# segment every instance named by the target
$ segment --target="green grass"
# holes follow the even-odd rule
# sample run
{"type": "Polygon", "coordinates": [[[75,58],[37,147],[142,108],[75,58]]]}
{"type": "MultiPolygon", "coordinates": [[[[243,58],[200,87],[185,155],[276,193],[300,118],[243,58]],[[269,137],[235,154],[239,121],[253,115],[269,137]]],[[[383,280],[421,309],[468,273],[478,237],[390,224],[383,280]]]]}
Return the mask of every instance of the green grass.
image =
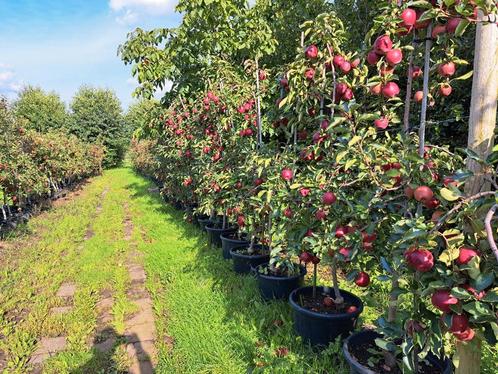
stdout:
{"type": "MultiPolygon", "coordinates": [[[[134,310],[126,295],[129,284],[126,262],[133,249],[145,254],[142,259],[147,275],[147,287],[153,299],[158,337],[156,346],[159,352],[157,373],[179,373],[348,373],[338,342],[318,352],[307,346],[292,331],[292,313],[286,302],[265,302],[260,298],[255,280],[250,276],[237,276],[231,269],[231,262],[223,260],[220,251],[208,247],[204,234],[185,221],[181,213],[164,204],[158,193],[150,193],[151,183],[135,174],[128,168],[119,168],[107,172],[87,185],[81,195],[70,202],[34,218],[23,230],[29,233],[16,240],[17,245],[2,262],[0,274],[0,348],[9,355],[9,373],[25,373],[29,368],[27,361],[42,336],[68,336],[67,350],[46,361],[44,373],[113,373],[125,370],[128,363],[121,340],[108,355],[99,354],[89,347],[97,325],[96,303],[104,290],[110,291],[114,298],[112,326],[118,335],[123,333],[125,317],[134,310]],[[54,295],[62,282],[76,282],[77,288],[72,313],[54,318],[49,313],[50,308],[61,303],[54,295]],[[127,210],[134,225],[131,242],[124,239],[124,221],[127,210]],[[95,233],[90,240],[83,240],[89,224],[95,233]],[[288,348],[288,355],[279,358],[278,348],[288,348]],[[98,215],[96,210],[99,203],[103,206],[98,215]]],[[[387,293],[377,281],[373,291],[352,290],[375,308],[367,308],[362,316],[363,322],[370,324],[382,311],[387,293]]],[[[496,373],[496,351],[485,346],[483,373],[496,373]]]]}

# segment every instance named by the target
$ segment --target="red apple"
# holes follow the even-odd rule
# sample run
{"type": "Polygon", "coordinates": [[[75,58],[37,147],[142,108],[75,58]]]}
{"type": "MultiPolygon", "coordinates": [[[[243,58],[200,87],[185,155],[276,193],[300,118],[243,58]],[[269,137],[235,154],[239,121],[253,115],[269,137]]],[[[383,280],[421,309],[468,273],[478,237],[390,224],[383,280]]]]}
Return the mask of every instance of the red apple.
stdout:
{"type": "Polygon", "coordinates": [[[335,235],[336,238],[342,238],[348,233],[347,231],[347,227],[341,226],[340,226],[336,228],[335,235]]]}
{"type": "Polygon", "coordinates": [[[377,96],[381,94],[382,90],[382,83],[381,85],[380,83],[370,87],[370,93],[377,96]]]}
{"type": "Polygon", "coordinates": [[[386,53],[386,60],[389,65],[393,66],[398,64],[402,61],[403,57],[402,51],[399,49],[392,49],[386,53]]]}
{"type": "Polygon", "coordinates": [[[380,57],[376,52],[372,50],[367,54],[367,58],[366,59],[369,64],[374,66],[375,65],[377,64],[380,59],[380,57]]]}
{"type": "Polygon", "coordinates": [[[291,219],[293,217],[293,213],[292,209],[288,207],[284,211],[284,216],[287,218],[291,219]]]}
{"type": "Polygon", "coordinates": [[[449,96],[452,92],[452,87],[450,84],[444,83],[439,86],[439,91],[440,95],[445,97],[449,96]]]}
{"type": "Polygon", "coordinates": [[[451,18],[447,21],[446,26],[446,30],[447,32],[452,34],[455,33],[456,30],[462,19],[460,18],[451,18]]]}
{"type": "Polygon", "coordinates": [[[445,33],[446,33],[446,25],[445,25],[438,24],[434,26],[432,33],[432,38],[436,39],[438,35],[445,33]]]}
{"type": "Polygon", "coordinates": [[[315,214],[315,218],[320,221],[326,220],[327,214],[323,209],[319,209],[315,214]]]}
{"type": "Polygon", "coordinates": [[[355,283],[360,287],[367,287],[370,283],[370,278],[367,272],[362,271],[360,272],[359,272],[355,279],[355,283]]]}
{"type": "Polygon", "coordinates": [[[308,252],[304,252],[299,255],[300,262],[301,261],[307,263],[311,262],[313,255],[308,252]]]}
{"type": "Polygon", "coordinates": [[[281,177],[286,181],[291,181],[293,178],[293,171],[291,169],[287,168],[286,168],[281,171],[281,177]]]}
{"type": "Polygon", "coordinates": [[[388,35],[382,35],[377,38],[374,43],[374,50],[377,54],[382,55],[386,54],[386,53],[392,49],[392,45],[393,45],[392,41],[388,35]]]}
{"type": "Polygon", "coordinates": [[[357,312],[358,308],[356,306],[352,305],[353,306],[349,306],[346,311],[346,313],[350,314],[355,313],[357,312]]]}
{"type": "Polygon", "coordinates": [[[383,117],[380,118],[375,120],[374,123],[374,124],[376,127],[377,128],[383,130],[387,128],[389,124],[389,120],[388,118],[383,116],[383,117]]]}
{"type": "Polygon", "coordinates": [[[467,329],[461,332],[454,332],[453,334],[458,340],[463,341],[470,341],[474,338],[475,334],[475,332],[472,328],[468,327],[467,329]]]}
{"type": "Polygon", "coordinates": [[[417,16],[416,11],[410,8],[404,9],[401,15],[401,19],[403,20],[403,24],[407,26],[414,26],[416,22],[417,18],[417,16]]]}
{"type": "Polygon", "coordinates": [[[418,66],[414,66],[412,70],[412,78],[415,79],[419,78],[423,76],[423,70],[418,66]]]}
{"type": "Polygon", "coordinates": [[[438,72],[441,76],[445,77],[449,77],[454,75],[456,71],[456,67],[454,63],[452,62],[446,62],[448,63],[443,63],[438,66],[438,72]]]}
{"type": "Polygon", "coordinates": [[[437,208],[440,204],[439,200],[435,199],[437,198],[433,198],[429,200],[424,200],[423,203],[425,207],[429,209],[433,209],[437,208]]]}
{"type": "Polygon", "coordinates": [[[456,260],[456,263],[460,265],[464,265],[471,261],[472,257],[479,257],[479,254],[475,249],[466,247],[461,247],[459,250],[459,256],[456,260]]]}
{"type": "Polygon", "coordinates": [[[414,95],[414,100],[417,102],[421,102],[423,99],[424,95],[423,91],[419,90],[420,91],[416,91],[414,95]]]}
{"type": "Polygon", "coordinates": [[[312,81],[314,78],[315,74],[315,70],[312,68],[308,68],[305,72],[305,78],[310,81],[312,81]]]}
{"type": "Polygon", "coordinates": [[[264,179],[260,178],[258,178],[254,181],[254,185],[257,186],[259,186],[264,183],[264,179]]]}
{"type": "Polygon", "coordinates": [[[344,61],[340,66],[340,70],[345,74],[349,73],[351,71],[352,67],[351,63],[347,61],[344,61]]]}
{"type": "Polygon", "coordinates": [[[398,85],[394,82],[387,82],[382,89],[382,94],[387,98],[393,98],[400,94],[400,89],[398,85]]]}
{"type": "Polygon", "coordinates": [[[334,301],[331,297],[327,296],[323,299],[323,302],[324,306],[329,307],[329,308],[334,306],[335,305],[334,301]]]}
{"type": "Polygon", "coordinates": [[[417,271],[422,272],[428,272],[433,268],[434,264],[434,259],[433,255],[429,250],[422,248],[418,248],[414,249],[412,248],[405,252],[404,257],[409,267],[417,271]]]}
{"type": "Polygon", "coordinates": [[[431,303],[432,301],[433,306],[442,311],[445,313],[450,313],[451,311],[450,306],[458,304],[458,299],[455,297],[451,295],[449,290],[439,290],[435,291],[431,298],[431,303]]]}
{"type": "Polygon", "coordinates": [[[429,187],[425,186],[420,186],[415,189],[414,194],[415,199],[420,202],[427,201],[431,200],[433,198],[434,194],[432,190],[429,187]]]}
{"type": "Polygon", "coordinates": [[[449,329],[450,332],[462,332],[466,330],[469,326],[469,321],[467,315],[463,314],[456,314],[452,316],[451,321],[451,325],[449,329]]]}
{"type": "Polygon", "coordinates": [[[305,188],[301,188],[299,191],[299,193],[300,193],[302,197],[304,197],[308,196],[311,191],[309,189],[305,188]]]}
{"type": "Polygon", "coordinates": [[[335,55],[333,59],[333,64],[338,68],[346,61],[343,56],[339,55],[335,55]]]}
{"type": "Polygon", "coordinates": [[[332,192],[325,192],[322,197],[322,203],[325,205],[331,205],[335,203],[337,199],[335,194],[332,192]]]}
{"type": "Polygon", "coordinates": [[[237,218],[237,223],[239,227],[244,227],[245,225],[245,219],[244,215],[239,215],[237,218]]]}
{"type": "Polygon", "coordinates": [[[316,45],[311,45],[307,47],[305,51],[305,56],[309,59],[313,59],[317,58],[318,54],[318,49],[316,45]]]}

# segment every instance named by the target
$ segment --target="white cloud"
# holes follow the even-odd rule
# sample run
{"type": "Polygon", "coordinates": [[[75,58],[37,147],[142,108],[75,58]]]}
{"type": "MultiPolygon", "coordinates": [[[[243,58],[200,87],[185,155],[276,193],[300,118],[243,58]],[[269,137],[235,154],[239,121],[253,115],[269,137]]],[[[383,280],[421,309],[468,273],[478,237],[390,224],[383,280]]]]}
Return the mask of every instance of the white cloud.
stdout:
{"type": "Polygon", "coordinates": [[[5,96],[9,99],[13,99],[22,88],[23,84],[15,79],[15,73],[11,70],[1,70],[11,66],[4,64],[0,64],[0,96],[5,96]]]}
{"type": "Polygon", "coordinates": [[[142,18],[147,15],[165,15],[173,12],[179,0],[110,0],[109,3],[110,8],[117,14],[116,21],[121,24],[126,25],[130,25],[138,22],[142,18]]]}
{"type": "Polygon", "coordinates": [[[12,71],[0,71],[0,83],[9,81],[10,80],[13,78],[14,74],[12,71]]]}

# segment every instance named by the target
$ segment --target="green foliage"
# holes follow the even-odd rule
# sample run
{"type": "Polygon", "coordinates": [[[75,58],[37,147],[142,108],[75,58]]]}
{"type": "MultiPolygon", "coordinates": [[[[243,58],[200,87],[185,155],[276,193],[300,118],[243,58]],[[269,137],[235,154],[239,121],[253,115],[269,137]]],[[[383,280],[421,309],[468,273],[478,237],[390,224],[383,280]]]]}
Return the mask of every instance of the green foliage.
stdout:
{"type": "Polygon", "coordinates": [[[62,130],[68,127],[69,117],[65,105],[57,94],[44,92],[41,88],[26,86],[19,94],[17,99],[13,104],[14,115],[20,120],[22,125],[27,129],[32,129],[41,132],[46,132],[52,130],[62,130]]]}
{"type": "MultiPolygon", "coordinates": [[[[145,129],[153,125],[154,120],[157,118],[160,113],[160,103],[153,99],[150,100],[144,99],[139,101],[132,103],[129,107],[124,117],[124,120],[126,124],[128,135],[130,137],[138,130],[145,129]]],[[[140,135],[140,133],[135,135],[140,135]]]]}
{"type": "Polygon", "coordinates": [[[104,161],[104,167],[110,167],[118,165],[122,160],[124,156],[128,142],[128,131],[124,120],[120,101],[111,90],[88,87],[82,87],[76,94],[73,99],[70,106],[71,110],[71,121],[69,131],[85,142],[102,144],[106,148],[106,153],[104,161]]]}

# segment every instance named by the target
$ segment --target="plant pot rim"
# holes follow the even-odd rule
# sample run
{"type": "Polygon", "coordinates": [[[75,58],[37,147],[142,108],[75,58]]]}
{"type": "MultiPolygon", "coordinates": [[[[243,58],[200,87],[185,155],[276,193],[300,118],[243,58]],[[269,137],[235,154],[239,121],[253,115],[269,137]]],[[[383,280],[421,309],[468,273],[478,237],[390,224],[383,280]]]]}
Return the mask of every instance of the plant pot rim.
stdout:
{"type": "Polygon", "coordinates": [[[383,336],[374,330],[370,329],[364,329],[359,331],[355,332],[346,338],[342,345],[343,354],[347,362],[353,366],[357,369],[361,369],[363,371],[367,374],[379,374],[371,370],[363,365],[350,353],[349,348],[350,339],[355,336],[366,334],[374,334],[379,337],[383,336]]]}
{"type": "MultiPolygon", "coordinates": [[[[238,246],[231,249],[230,252],[231,255],[234,256],[241,258],[251,259],[258,258],[262,258],[269,257],[270,255],[269,251],[265,254],[246,255],[238,252],[239,249],[247,249],[248,247],[243,245],[242,246],[238,246]]],[[[255,247],[263,248],[267,248],[267,247],[260,244],[255,244],[255,247]]]]}
{"type": "MultiPolygon", "coordinates": [[[[370,334],[376,337],[382,338],[380,337],[384,336],[380,333],[372,329],[364,329],[357,331],[352,334],[345,339],[342,346],[343,354],[347,362],[351,365],[367,374],[380,374],[377,372],[373,371],[369,368],[361,364],[351,353],[349,349],[350,340],[355,337],[362,335],[370,334]]],[[[443,370],[443,374],[445,371],[444,369],[448,367],[451,363],[449,358],[445,358],[443,361],[438,358],[434,356],[435,359],[440,362],[444,365],[443,370]]]]}
{"type": "Polygon", "coordinates": [[[205,226],[206,230],[216,232],[216,231],[223,232],[232,232],[237,231],[237,227],[233,226],[223,229],[224,228],[219,228],[211,227],[209,224],[205,226]]]}
{"type": "Polygon", "coordinates": [[[248,240],[236,239],[232,239],[225,236],[225,233],[222,233],[220,236],[221,240],[223,240],[229,242],[234,242],[242,244],[250,244],[250,241],[248,240]]]}
{"type": "Polygon", "coordinates": [[[307,274],[307,270],[305,266],[301,265],[299,265],[299,266],[301,270],[299,274],[291,276],[277,276],[267,275],[259,272],[259,268],[267,267],[270,263],[264,263],[266,264],[261,264],[256,267],[255,269],[257,276],[265,279],[278,281],[279,280],[292,280],[297,279],[307,274]]]}
{"type": "MultiPolygon", "coordinates": [[[[310,317],[320,319],[337,319],[349,317],[358,317],[363,311],[364,306],[363,303],[359,297],[347,291],[340,289],[341,295],[348,295],[359,302],[352,304],[358,307],[357,311],[353,313],[348,313],[326,314],[320,313],[312,311],[302,307],[293,300],[294,296],[306,289],[312,289],[312,286],[305,286],[297,289],[291,292],[289,296],[289,302],[292,308],[297,311],[310,317]]],[[[317,290],[323,291],[324,286],[317,286],[317,290]]]]}

